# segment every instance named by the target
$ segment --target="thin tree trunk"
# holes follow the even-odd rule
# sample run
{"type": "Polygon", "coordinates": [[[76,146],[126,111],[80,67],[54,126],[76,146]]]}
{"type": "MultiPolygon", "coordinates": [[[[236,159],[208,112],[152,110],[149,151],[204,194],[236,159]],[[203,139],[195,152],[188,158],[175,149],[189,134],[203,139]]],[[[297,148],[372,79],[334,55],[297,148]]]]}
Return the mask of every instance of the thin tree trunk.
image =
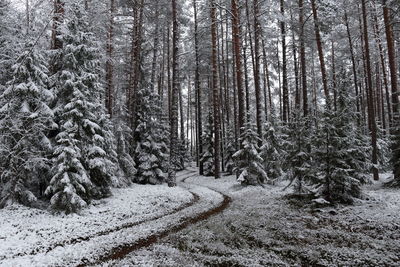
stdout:
{"type": "Polygon", "coordinates": [[[113,104],[114,90],[114,68],[113,64],[114,42],[114,29],[115,21],[114,23],[115,5],[115,0],[110,0],[110,7],[109,14],[110,18],[108,31],[107,38],[107,45],[106,50],[107,54],[106,67],[106,100],[105,102],[106,108],[111,119],[113,115],[113,108],[114,102],[113,104]]]}
{"type": "Polygon", "coordinates": [[[287,70],[286,37],[286,26],[284,20],[283,21],[285,14],[284,4],[284,0],[280,0],[280,10],[282,17],[282,19],[280,23],[281,32],[282,52],[281,50],[282,56],[282,94],[283,106],[282,110],[283,114],[282,113],[283,122],[287,123],[289,119],[290,110],[289,109],[289,91],[288,87],[287,70]]]}
{"type": "MultiPolygon", "coordinates": [[[[375,38],[377,42],[380,58],[381,67],[386,96],[387,109],[389,124],[389,128],[392,123],[392,108],[390,104],[390,100],[389,89],[388,80],[385,63],[385,59],[382,42],[381,37],[381,35],[378,23],[378,18],[376,14],[376,10],[375,9],[374,16],[374,32],[375,38]]],[[[382,98],[383,100],[383,96],[382,94],[382,98]]],[[[383,116],[385,116],[384,114],[383,112],[383,116]]]]}
{"type": "Polygon", "coordinates": [[[157,3],[156,5],[155,18],[155,26],[153,42],[153,56],[152,61],[151,78],[150,82],[154,92],[156,87],[155,82],[156,72],[157,58],[159,39],[159,14],[159,7],[157,3]]]}
{"type": "Polygon", "coordinates": [[[361,0],[362,5],[363,27],[364,35],[366,64],[368,87],[368,92],[369,96],[368,103],[368,111],[370,119],[371,124],[371,128],[372,150],[373,148],[372,157],[372,163],[374,166],[372,167],[374,180],[379,180],[379,175],[377,166],[378,162],[377,134],[376,124],[375,117],[375,111],[373,95],[372,80],[371,66],[369,46],[368,30],[367,19],[367,14],[365,0],[361,0]]]}
{"type": "Polygon", "coordinates": [[[353,42],[351,36],[349,24],[348,20],[348,16],[346,10],[344,15],[346,30],[349,43],[350,54],[351,58],[353,74],[354,85],[356,97],[356,106],[357,114],[359,125],[361,125],[361,118],[360,120],[361,115],[360,112],[361,110],[360,105],[361,107],[360,100],[360,92],[358,84],[357,70],[355,57],[354,53],[353,42]]]}
{"type": "Polygon", "coordinates": [[[259,5],[258,0],[253,0],[254,20],[254,58],[255,62],[254,69],[254,82],[255,86],[256,106],[256,117],[257,131],[259,138],[259,147],[262,143],[262,113],[261,96],[260,73],[260,35],[261,27],[259,21],[259,5]]]}
{"type": "Polygon", "coordinates": [[[301,75],[302,85],[303,107],[303,113],[305,117],[308,115],[308,104],[307,83],[307,74],[305,52],[305,45],[304,26],[305,22],[304,21],[304,5],[303,0],[299,0],[298,4],[299,6],[299,12],[300,40],[300,61],[301,75]]]}
{"type": "Polygon", "coordinates": [[[197,128],[197,151],[198,149],[197,155],[197,159],[199,163],[199,175],[203,175],[204,172],[203,167],[203,163],[199,160],[203,152],[202,127],[202,110],[201,99],[200,76],[200,65],[198,37],[198,26],[197,9],[196,0],[193,0],[194,18],[195,52],[195,60],[196,64],[195,73],[195,86],[196,94],[197,128]]]}
{"type": "Polygon", "coordinates": [[[216,179],[220,177],[220,114],[218,80],[217,52],[217,26],[216,9],[214,0],[210,0],[211,33],[212,57],[211,59],[212,63],[212,83],[213,101],[214,123],[214,175],[216,179]]]}
{"type": "Polygon", "coordinates": [[[327,108],[330,109],[330,99],[326,69],[324,56],[321,38],[320,31],[318,15],[317,11],[316,0],[311,0],[313,17],[314,19],[314,24],[316,40],[317,45],[320,64],[321,73],[323,85],[324,92],[326,100],[327,108]]]}
{"type": "Polygon", "coordinates": [[[171,125],[170,142],[170,167],[168,175],[168,186],[172,187],[176,185],[176,165],[179,157],[178,144],[178,111],[179,91],[180,89],[178,77],[178,47],[179,35],[178,28],[177,9],[176,0],[171,0],[172,4],[172,21],[173,25],[172,48],[172,83],[171,106],[171,114],[170,121],[171,125]]]}

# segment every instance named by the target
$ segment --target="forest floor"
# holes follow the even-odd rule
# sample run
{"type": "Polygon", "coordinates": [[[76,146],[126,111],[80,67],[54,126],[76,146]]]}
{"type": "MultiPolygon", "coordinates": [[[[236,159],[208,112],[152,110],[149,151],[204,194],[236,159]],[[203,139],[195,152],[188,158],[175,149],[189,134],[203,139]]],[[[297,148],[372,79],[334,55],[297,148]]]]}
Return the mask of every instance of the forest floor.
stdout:
{"type": "Polygon", "coordinates": [[[243,187],[237,183],[234,176],[225,176],[219,180],[198,176],[194,167],[178,174],[179,187],[171,189],[166,186],[148,186],[136,185],[131,188],[114,190],[114,197],[94,203],[80,215],[52,215],[48,212],[16,206],[0,211],[0,266],[63,266],[86,265],[111,266],[335,266],[397,266],[400,261],[400,191],[381,187],[387,176],[383,177],[382,181],[365,186],[365,199],[358,201],[352,206],[341,206],[317,209],[299,205],[287,197],[288,191],[283,191],[284,185],[260,187],[243,187]]]}

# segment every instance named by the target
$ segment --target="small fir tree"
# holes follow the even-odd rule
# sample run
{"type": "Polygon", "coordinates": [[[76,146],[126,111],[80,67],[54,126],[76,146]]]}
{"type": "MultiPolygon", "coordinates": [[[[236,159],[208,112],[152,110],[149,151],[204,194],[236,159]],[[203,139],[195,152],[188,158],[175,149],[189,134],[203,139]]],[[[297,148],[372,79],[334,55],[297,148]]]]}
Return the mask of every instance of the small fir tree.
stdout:
{"type": "Polygon", "coordinates": [[[208,114],[208,118],[207,123],[204,128],[203,137],[203,153],[201,156],[200,161],[202,162],[203,166],[203,175],[206,176],[213,176],[214,174],[214,146],[213,125],[213,116],[211,112],[208,114]]]}
{"type": "Polygon", "coordinates": [[[257,144],[260,140],[257,134],[254,130],[254,126],[248,122],[244,125],[240,139],[241,149],[236,152],[233,156],[235,163],[235,169],[238,174],[238,181],[245,185],[261,185],[268,181],[269,179],[263,165],[263,160],[259,152],[259,148],[257,144]]]}
{"type": "Polygon", "coordinates": [[[305,194],[310,193],[310,186],[316,178],[314,166],[313,168],[312,145],[311,135],[312,131],[311,123],[308,117],[305,118],[300,118],[296,121],[292,122],[289,133],[289,139],[291,139],[290,145],[286,145],[288,153],[286,164],[288,166],[287,175],[290,181],[289,186],[293,185],[295,194],[305,194]]]}
{"type": "Polygon", "coordinates": [[[345,88],[345,83],[340,88],[338,99],[338,106],[336,111],[326,110],[324,116],[321,127],[317,135],[316,145],[318,148],[315,153],[318,160],[317,165],[322,178],[318,181],[319,188],[319,192],[327,201],[331,202],[352,203],[353,199],[361,197],[361,184],[365,181],[363,175],[369,165],[366,160],[368,157],[368,149],[366,149],[363,142],[360,142],[360,134],[356,126],[356,118],[355,113],[351,108],[348,95],[345,88]]]}
{"type": "Polygon", "coordinates": [[[46,182],[46,174],[49,168],[49,162],[48,158],[51,150],[51,145],[46,136],[47,131],[55,127],[53,120],[53,113],[47,105],[54,96],[47,88],[48,84],[48,72],[44,58],[33,46],[33,44],[29,44],[24,52],[12,68],[14,79],[8,83],[8,87],[0,97],[0,144],[0,162],[1,167],[0,192],[0,208],[16,202],[28,205],[35,204],[37,197],[41,194],[40,190],[46,182]]]}
{"type": "Polygon", "coordinates": [[[260,154],[263,159],[263,163],[269,179],[274,180],[283,175],[282,166],[284,156],[284,152],[282,148],[282,142],[276,132],[273,123],[267,122],[264,127],[264,133],[263,144],[260,149],[260,154]]]}
{"type": "Polygon", "coordinates": [[[146,184],[160,184],[166,181],[167,175],[164,164],[165,161],[168,161],[168,152],[167,143],[164,142],[164,137],[168,133],[161,131],[166,128],[162,126],[163,122],[160,117],[161,112],[160,107],[160,103],[158,95],[151,93],[150,89],[146,88],[139,91],[138,96],[140,100],[140,105],[138,108],[138,125],[136,129],[137,142],[136,151],[136,161],[137,167],[136,182],[146,184]]]}
{"type": "Polygon", "coordinates": [[[230,126],[227,131],[227,135],[226,146],[224,153],[225,168],[227,173],[232,176],[235,165],[234,161],[233,156],[236,152],[237,151],[235,141],[234,133],[232,128],[230,126]]]}

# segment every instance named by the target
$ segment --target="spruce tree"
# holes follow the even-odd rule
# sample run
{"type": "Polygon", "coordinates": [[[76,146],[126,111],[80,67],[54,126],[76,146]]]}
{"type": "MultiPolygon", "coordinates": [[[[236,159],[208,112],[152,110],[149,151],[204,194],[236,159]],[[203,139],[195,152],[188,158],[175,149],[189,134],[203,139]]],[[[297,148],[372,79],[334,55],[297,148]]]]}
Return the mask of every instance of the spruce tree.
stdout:
{"type": "Polygon", "coordinates": [[[12,68],[14,79],[9,82],[7,88],[0,98],[0,162],[1,167],[0,192],[0,208],[16,202],[28,205],[35,204],[37,197],[41,195],[46,180],[49,167],[49,155],[52,149],[49,141],[46,136],[47,132],[55,126],[53,120],[53,113],[48,104],[53,97],[52,93],[48,89],[48,72],[45,59],[30,42],[23,53],[12,68]]]}
{"type": "Polygon", "coordinates": [[[241,145],[241,149],[236,152],[233,156],[235,163],[235,169],[238,175],[238,181],[245,185],[261,185],[270,180],[267,175],[264,169],[263,163],[263,159],[260,154],[259,151],[258,143],[260,140],[257,133],[254,131],[254,127],[251,123],[247,122],[244,126],[240,138],[241,145]]]}
{"type": "Polygon", "coordinates": [[[235,165],[233,157],[237,150],[235,145],[235,141],[233,129],[230,126],[227,131],[227,135],[226,146],[224,153],[225,168],[227,173],[232,176],[235,165]]]}
{"type": "Polygon", "coordinates": [[[316,147],[318,147],[315,152],[319,172],[322,178],[316,183],[319,188],[319,194],[329,202],[352,203],[354,198],[359,198],[361,195],[361,185],[365,180],[363,175],[370,165],[367,161],[369,151],[362,141],[359,130],[357,130],[355,113],[352,109],[350,99],[346,90],[346,82],[340,88],[338,99],[338,106],[336,111],[330,110],[325,110],[321,128],[320,128],[316,137],[316,147]]]}
{"type": "Polygon", "coordinates": [[[202,143],[203,149],[203,153],[201,156],[200,161],[202,162],[203,166],[203,175],[206,176],[213,176],[214,174],[214,145],[213,124],[213,117],[211,112],[209,112],[208,117],[207,123],[204,127],[204,131],[202,135],[203,145],[202,143]]]}
{"type": "Polygon", "coordinates": [[[163,131],[165,129],[162,124],[159,97],[148,88],[144,88],[138,92],[139,103],[137,119],[138,118],[136,133],[137,139],[136,154],[136,162],[137,170],[135,182],[145,184],[160,184],[166,181],[167,176],[166,167],[163,163],[168,161],[168,148],[167,143],[164,142],[164,136],[167,136],[167,132],[163,131]]]}
{"type": "Polygon", "coordinates": [[[282,141],[276,132],[273,123],[267,122],[264,127],[264,131],[263,144],[260,149],[260,154],[263,159],[263,163],[269,179],[274,180],[283,175],[282,164],[284,160],[285,153],[284,153],[282,141]]]}
{"type": "Polygon", "coordinates": [[[62,35],[63,47],[57,56],[60,64],[59,70],[55,75],[55,91],[58,99],[55,110],[56,119],[59,126],[59,132],[55,139],[56,145],[54,154],[55,162],[52,178],[46,192],[51,198],[51,206],[56,209],[60,209],[69,212],[75,212],[84,207],[94,198],[100,198],[110,195],[110,188],[116,168],[113,159],[115,155],[114,148],[114,138],[111,127],[102,102],[103,96],[103,91],[100,85],[100,71],[99,50],[95,42],[91,31],[86,12],[80,3],[72,3],[67,10],[66,22],[62,27],[62,35]]]}
{"type": "Polygon", "coordinates": [[[287,166],[287,175],[290,181],[289,185],[293,186],[295,193],[300,194],[310,193],[311,188],[310,187],[313,183],[316,176],[315,169],[313,165],[312,146],[312,142],[311,138],[312,134],[312,124],[308,117],[304,117],[290,123],[289,139],[291,139],[290,145],[285,146],[288,152],[287,160],[285,161],[287,166]]]}

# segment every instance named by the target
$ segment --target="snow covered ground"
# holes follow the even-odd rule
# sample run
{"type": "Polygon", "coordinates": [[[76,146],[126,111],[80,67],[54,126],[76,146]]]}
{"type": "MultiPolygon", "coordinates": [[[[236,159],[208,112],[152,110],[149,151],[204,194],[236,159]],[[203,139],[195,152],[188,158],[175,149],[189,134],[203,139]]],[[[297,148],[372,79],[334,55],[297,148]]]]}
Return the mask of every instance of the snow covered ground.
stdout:
{"type": "MultiPolygon", "coordinates": [[[[35,266],[53,262],[64,266],[66,258],[80,259],[70,254],[82,254],[79,245],[85,246],[91,240],[100,237],[108,237],[110,233],[119,232],[131,225],[144,224],[148,221],[173,212],[181,207],[189,204],[195,198],[190,192],[180,187],[169,188],[165,185],[156,186],[144,185],[134,185],[133,187],[124,189],[115,189],[111,198],[95,202],[80,214],[62,215],[52,215],[47,211],[32,209],[21,206],[13,206],[0,211],[0,266],[26,266],[33,263],[35,266]],[[67,248],[78,249],[78,251],[69,251],[67,248]]],[[[109,240],[110,245],[115,241],[109,240]]]]}
{"type": "Polygon", "coordinates": [[[197,177],[194,167],[178,174],[179,187],[170,189],[166,186],[144,186],[136,185],[131,188],[114,190],[114,197],[96,203],[80,215],[51,216],[48,212],[24,208],[19,206],[0,211],[0,266],[72,266],[80,264],[103,266],[298,266],[302,265],[323,266],[397,266],[400,261],[400,191],[382,188],[382,181],[365,187],[366,198],[352,206],[340,206],[333,208],[313,208],[298,205],[294,200],[287,197],[288,192],[282,190],[284,185],[260,187],[243,187],[237,183],[234,176],[225,176],[218,180],[208,177],[197,177]],[[169,230],[206,211],[219,206],[224,199],[224,194],[230,195],[232,201],[226,210],[203,221],[188,226],[179,232],[169,230]],[[162,232],[165,238],[155,238],[156,244],[136,250],[149,236],[156,236],[162,232]]]}
{"type": "Polygon", "coordinates": [[[228,176],[216,181],[212,178],[198,177],[191,178],[186,181],[210,186],[230,195],[233,201],[228,209],[222,213],[170,236],[151,247],[133,252],[121,261],[114,261],[102,266],[311,266],[399,266],[400,258],[400,190],[382,189],[382,181],[365,187],[366,199],[358,202],[353,206],[340,206],[333,208],[325,208],[313,209],[296,205],[286,196],[288,191],[282,191],[283,186],[243,187],[237,184],[234,177],[228,176]]]}

